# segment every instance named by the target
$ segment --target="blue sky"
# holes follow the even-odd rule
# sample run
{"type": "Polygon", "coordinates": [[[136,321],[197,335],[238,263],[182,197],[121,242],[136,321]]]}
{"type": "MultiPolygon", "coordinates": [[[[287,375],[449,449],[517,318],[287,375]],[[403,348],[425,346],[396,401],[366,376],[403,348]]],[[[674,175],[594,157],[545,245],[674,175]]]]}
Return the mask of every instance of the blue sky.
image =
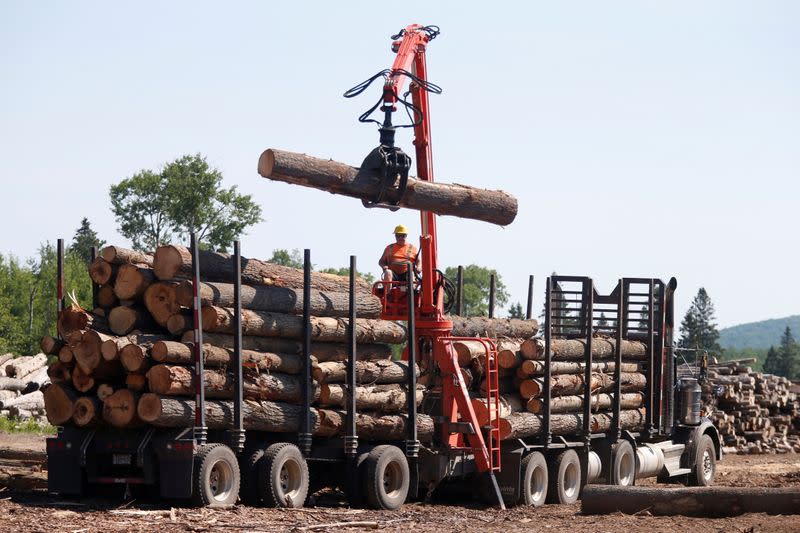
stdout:
{"type": "MultiPolygon", "coordinates": [[[[256,172],[257,159],[264,148],[283,148],[356,164],[377,144],[377,131],[355,120],[379,93],[348,101],[340,96],[349,87],[391,64],[390,35],[411,22],[440,25],[443,33],[428,47],[430,79],[445,89],[431,100],[436,179],[503,189],[519,197],[520,213],[507,229],[454,218],[440,218],[440,260],[443,265],[476,263],[498,269],[516,300],[524,300],[528,273],[541,280],[552,271],[593,276],[601,291],[608,291],[620,276],[677,276],[679,312],[683,312],[700,285],[709,290],[721,326],[800,313],[798,225],[800,204],[800,4],[793,2],[405,2],[384,7],[373,2],[133,2],[3,2],[0,7],[0,179],[3,187],[0,252],[28,257],[42,241],[71,236],[85,215],[106,241],[123,244],[109,207],[108,186],[142,169],[155,169],[180,155],[199,152],[263,207],[265,220],[241,239],[245,256],[268,257],[275,248],[310,248],[317,266],[342,266],[356,253],[361,268],[377,272],[377,259],[397,222],[419,227],[417,212],[364,210],[356,200],[264,180],[256,172]]],[[[410,137],[401,135],[400,144],[411,154],[410,137]]]]}

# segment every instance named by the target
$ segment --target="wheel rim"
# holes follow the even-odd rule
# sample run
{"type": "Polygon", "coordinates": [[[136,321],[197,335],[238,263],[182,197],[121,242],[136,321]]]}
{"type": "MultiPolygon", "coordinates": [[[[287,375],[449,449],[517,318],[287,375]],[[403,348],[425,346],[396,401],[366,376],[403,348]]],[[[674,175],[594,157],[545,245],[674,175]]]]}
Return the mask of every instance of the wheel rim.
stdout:
{"type": "Polygon", "coordinates": [[[288,460],[281,466],[278,477],[278,483],[284,499],[287,497],[292,498],[297,497],[302,486],[302,471],[299,463],[292,460],[288,460]]]}
{"type": "Polygon", "coordinates": [[[383,485],[385,494],[391,498],[398,496],[402,487],[403,481],[403,473],[399,463],[396,461],[392,461],[386,465],[383,475],[383,485]]]}
{"type": "Polygon", "coordinates": [[[706,482],[710,481],[713,475],[713,460],[711,456],[710,451],[707,449],[703,452],[702,465],[703,478],[706,482]]]}
{"type": "Polygon", "coordinates": [[[620,457],[619,466],[619,485],[624,486],[628,486],[633,484],[634,474],[634,462],[632,453],[625,453],[620,457]]]}
{"type": "Polygon", "coordinates": [[[539,502],[543,497],[547,488],[546,471],[542,466],[536,466],[533,471],[531,476],[529,494],[531,502],[539,502]]]}
{"type": "Polygon", "coordinates": [[[209,473],[209,487],[214,500],[222,502],[227,500],[233,488],[234,482],[233,470],[231,466],[227,461],[220,460],[214,463],[209,473]]]}
{"type": "Polygon", "coordinates": [[[580,477],[577,465],[573,462],[567,463],[564,473],[564,493],[567,498],[572,498],[577,493],[580,480],[580,477]]]}

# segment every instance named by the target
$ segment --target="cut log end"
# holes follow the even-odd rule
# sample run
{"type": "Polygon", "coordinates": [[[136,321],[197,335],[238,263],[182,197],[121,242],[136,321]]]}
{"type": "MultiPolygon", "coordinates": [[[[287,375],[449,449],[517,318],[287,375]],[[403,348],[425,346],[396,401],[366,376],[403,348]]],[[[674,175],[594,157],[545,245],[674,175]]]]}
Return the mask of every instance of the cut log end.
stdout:
{"type": "Polygon", "coordinates": [[[57,426],[62,425],[67,422],[72,418],[74,410],[74,403],[76,399],[75,393],[61,385],[55,384],[51,384],[44,389],[43,394],[47,419],[53,425],[57,426]]]}
{"type": "Polygon", "coordinates": [[[137,413],[137,395],[132,391],[128,389],[119,389],[106,399],[103,405],[103,419],[112,426],[122,428],[135,426],[140,422],[137,413]]]}

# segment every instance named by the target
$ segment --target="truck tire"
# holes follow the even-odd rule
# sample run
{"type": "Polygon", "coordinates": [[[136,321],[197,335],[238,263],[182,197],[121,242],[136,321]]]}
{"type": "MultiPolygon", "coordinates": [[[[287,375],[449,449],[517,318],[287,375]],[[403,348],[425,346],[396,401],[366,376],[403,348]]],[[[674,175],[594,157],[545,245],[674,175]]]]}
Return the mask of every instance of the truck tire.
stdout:
{"type": "Polygon", "coordinates": [[[309,489],[309,472],[307,463],[298,447],[290,443],[282,442],[273,444],[267,447],[260,462],[258,478],[259,495],[264,504],[271,507],[290,508],[300,508],[304,505],[309,489]]]}
{"type": "Polygon", "coordinates": [[[234,506],[239,495],[240,481],[240,472],[238,462],[235,455],[231,449],[220,443],[200,445],[195,452],[193,474],[193,502],[197,505],[217,508],[234,506]]]}
{"type": "Polygon", "coordinates": [[[696,441],[696,447],[695,460],[692,466],[692,471],[688,477],[689,485],[696,486],[710,486],[713,482],[715,476],[716,466],[716,452],[713,440],[707,435],[703,435],[696,441]]]}
{"type": "Polygon", "coordinates": [[[636,454],[634,449],[628,440],[620,440],[613,448],[611,459],[610,471],[611,477],[611,484],[621,486],[632,486],[635,484],[636,464],[636,454]]]}
{"type": "Polygon", "coordinates": [[[532,452],[524,457],[521,463],[521,496],[519,501],[521,504],[536,507],[544,506],[548,492],[548,470],[547,463],[544,456],[541,452],[532,452]]]}
{"type": "Polygon", "coordinates": [[[410,478],[409,467],[404,453],[394,445],[380,445],[370,451],[362,465],[364,474],[363,485],[363,494],[368,506],[375,509],[392,510],[399,508],[405,501],[408,493],[410,478]]]}
{"type": "Polygon", "coordinates": [[[554,456],[554,460],[549,463],[548,481],[549,481],[547,500],[549,503],[570,504],[577,501],[581,490],[581,466],[579,458],[576,452],[571,449],[567,449],[554,456]]]}
{"type": "Polygon", "coordinates": [[[259,492],[259,473],[260,467],[264,454],[264,449],[260,447],[243,454],[243,461],[240,467],[241,473],[240,500],[244,505],[253,506],[258,506],[262,504],[259,492]]]}

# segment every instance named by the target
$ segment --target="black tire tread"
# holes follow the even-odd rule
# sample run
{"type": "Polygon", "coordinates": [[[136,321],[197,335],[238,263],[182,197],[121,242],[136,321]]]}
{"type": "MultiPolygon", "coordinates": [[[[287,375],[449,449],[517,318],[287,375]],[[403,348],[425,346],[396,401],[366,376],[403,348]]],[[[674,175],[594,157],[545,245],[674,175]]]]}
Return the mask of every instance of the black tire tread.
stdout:
{"type": "Polygon", "coordinates": [[[546,486],[546,493],[544,499],[540,505],[544,504],[549,493],[549,471],[547,462],[543,455],[537,452],[533,452],[526,455],[521,462],[520,471],[523,477],[521,481],[522,494],[520,496],[519,503],[523,505],[534,505],[535,508],[539,506],[526,502],[527,495],[525,492],[525,479],[527,476],[528,465],[536,458],[542,458],[544,467],[548,475],[548,480],[546,486]]]}
{"type": "Polygon", "coordinates": [[[250,506],[257,506],[264,505],[259,493],[259,473],[260,463],[263,458],[265,450],[260,447],[250,451],[243,466],[241,475],[240,498],[243,504],[250,506]]]}
{"type": "MultiPolygon", "coordinates": [[[[276,487],[270,482],[270,474],[271,466],[279,454],[285,449],[294,445],[287,442],[274,443],[265,449],[260,464],[258,478],[259,480],[258,485],[259,495],[264,505],[275,507],[286,507],[285,502],[280,501],[280,497],[275,491],[276,487]]],[[[306,491],[308,491],[308,471],[306,463],[303,460],[302,464],[305,471],[306,479],[306,491]]],[[[305,502],[307,494],[300,503],[294,507],[302,507],[305,502]]]]}
{"type": "Polygon", "coordinates": [[[561,501],[560,495],[563,491],[562,480],[559,474],[561,465],[566,459],[566,455],[574,455],[580,469],[580,462],[576,452],[570,448],[555,455],[555,460],[549,463],[550,468],[548,472],[548,486],[547,503],[565,503],[561,501]]]}
{"type": "MultiPolygon", "coordinates": [[[[203,478],[201,471],[204,463],[210,453],[219,448],[227,448],[223,443],[208,443],[198,447],[194,457],[193,483],[192,500],[195,505],[202,506],[212,506],[212,502],[206,496],[203,478]]],[[[234,478],[240,475],[238,461],[236,461],[234,455],[234,459],[231,464],[235,474],[234,478]]]]}
{"type": "Polygon", "coordinates": [[[393,509],[387,505],[380,496],[382,488],[375,484],[381,481],[377,477],[377,467],[380,459],[383,454],[392,449],[398,450],[402,455],[402,452],[396,446],[388,445],[380,445],[372,449],[364,461],[364,469],[365,473],[364,484],[364,496],[367,503],[371,508],[385,510],[393,509]]]}

